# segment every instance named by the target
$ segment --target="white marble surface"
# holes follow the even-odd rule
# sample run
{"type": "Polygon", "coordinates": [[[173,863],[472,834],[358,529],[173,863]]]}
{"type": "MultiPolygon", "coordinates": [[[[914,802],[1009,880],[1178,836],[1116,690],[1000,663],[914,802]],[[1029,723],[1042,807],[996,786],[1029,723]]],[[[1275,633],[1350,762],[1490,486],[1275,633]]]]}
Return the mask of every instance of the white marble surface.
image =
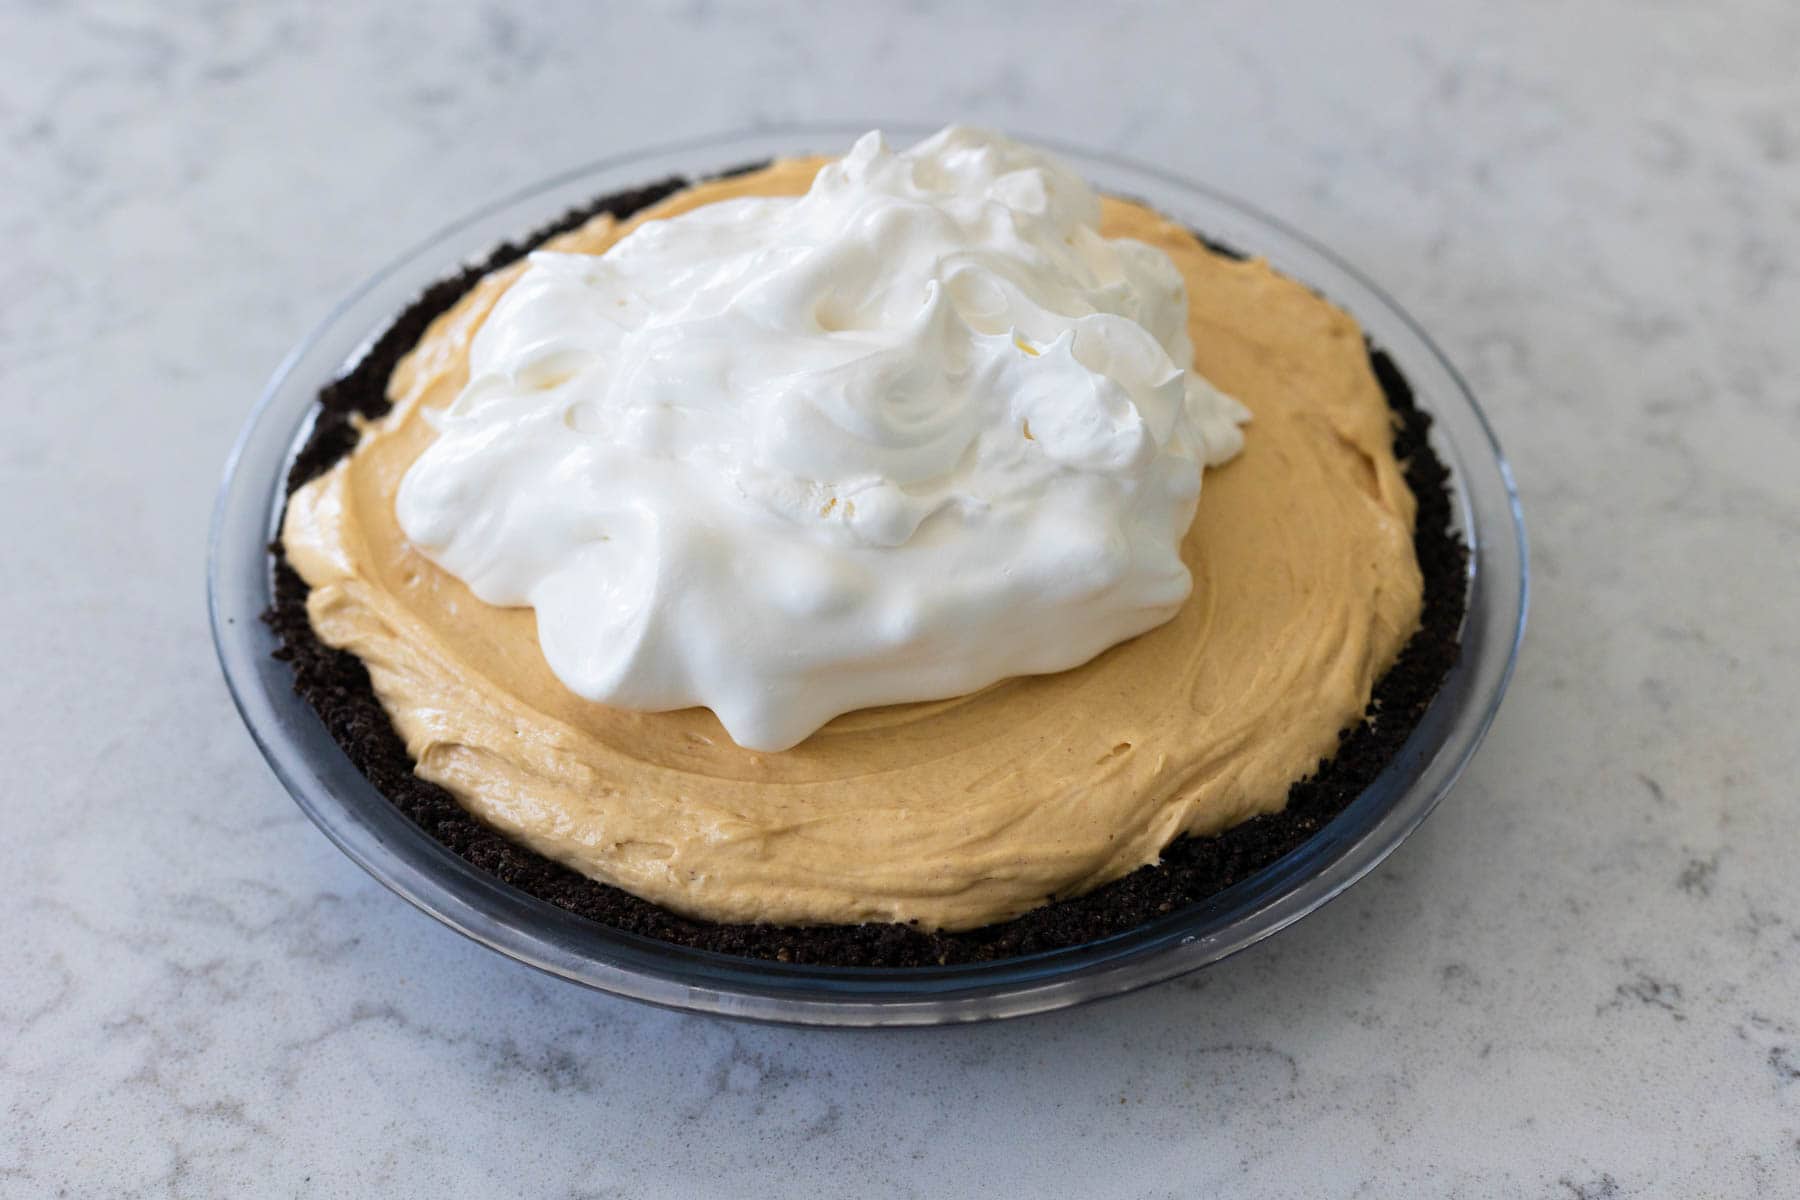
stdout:
{"type": "Polygon", "coordinates": [[[1623,1197],[1800,1195],[1800,155],[1800,11],[1790,2],[1092,5],[823,5],[774,14],[743,6],[61,5],[13,0],[0,15],[0,470],[5,818],[0,847],[0,1196],[139,1196],[1111,1195],[1623,1197]],[[402,244],[484,199],[607,150],[754,122],[853,114],[970,118],[1157,160],[1250,196],[1364,263],[1428,324],[1474,381],[1514,457],[1535,539],[1537,609],[1514,692],[1467,779],[1416,839],[1346,897],[1277,939],[1203,975],[1094,1008],[998,1027],[891,1036],[813,1034],[673,1016],[564,986],[463,942],[368,881],[297,814],[240,729],[211,660],[201,602],[203,532],[214,479],[238,423],[276,359],[343,291],[402,244]]]}

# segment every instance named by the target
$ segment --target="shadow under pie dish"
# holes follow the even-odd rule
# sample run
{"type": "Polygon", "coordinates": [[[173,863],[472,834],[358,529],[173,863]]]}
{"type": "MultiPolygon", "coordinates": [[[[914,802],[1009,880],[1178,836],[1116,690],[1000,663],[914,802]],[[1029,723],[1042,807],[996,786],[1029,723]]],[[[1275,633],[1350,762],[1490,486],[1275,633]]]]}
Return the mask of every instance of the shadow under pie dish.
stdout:
{"type": "MultiPolygon", "coordinates": [[[[738,139],[731,143],[690,147],[594,169],[487,214],[462,229],[464,254],[477,248],[484,231],[491,246],[504,218],[516,222],[507,232],[531,225],[523,216],[573,209],[552,227],[502,248],[457,274],[444,271],[447,246],[437,245],[420,254],[433,263],[408,261],[410,293],[400,292],[401,280],[388,276],[377,284],[393,283],[385,316],[365,311],[359,343],[338,346],[336,363],[312,378],[325,385],[317,403],[285,414],[290,432],[282,451],[293,453],[280,484],[265,476],[261,510],[263,542],[276,546],[273,585],[263,582],[269,620],[294,671],[292,680],[358,770],[405,819],[472,865],[542,903],[527,903],[521,921],[558,928],[556,952],[526,951],[476,927],[468,915],[445,914],[443,903],[425,903],[468,932],[548,968],[644,998],[780,1018],[860,1021],[949,1019],[953,1015],[990,1015],[1046,1007],[1129,986],[1207,959],[1193,951],[1208,923],[1250,937],[1255,920],[1284,924],[1283,908],[1314,905],[1375,861],[1368,837],[1397,823],[1409,828],[1429,806],[1415,790],[1421,783],[1439,795],[1465,759],[1497,699],[1523,609],[1522,579],[1498,626],[1479,625],[1483,551],[1495,548],[1477,537],[1479,514],[1470,504],[1467,462],[1438,448],[1462,444],[1444,435],[1444,395],[1468,405],[1460,391],[1444,393],[1444,381],[1456,386],[1434,354],[1416,345],[1416,335],[1404,318],[1385,329],[1372,329],[1362,307],[1353,309],[1380,348],[1366,353],[1356,341],[1357,358],[1371,394],[1383,396],[1394,417],[1389,430],[1396,461],[1419,508],[1411,539],[1422,584],[1423,602],[1417,630],[1373,686],[1375,720],[1351,723],[1318,770],[1300,771],[1280,811],[1245,817],[1244,809],[1226,813],[1221,834],[1176,838],[1155,864],[1129,870],[1097,887],[1073,888],[1078,894],[1024,906],[1023,912],[992,923],[961,922],[963,927],[937,930],[924,923],[866,921],[807,925],[701,919],[592,880],[531,851],[470,814],[452,795],[415,774],[413,760],[373,692],[359,658],[320,643],[304,610],[306,587],[287,566],[280,541],[269,538],[287,494],[342,459],[357,441],[350,415],[378,419],[385,406],[389,375],[437,317],[450,310],[481,277],[504,266],[547,236],[583,227],[594,212],[607,211],[622,219],[682,188],[679,179],[621,190],[618,183],[642,181],[659,168],[700,179],[722,162],[786,158],[793,152],[846,141],[815,132],[738,139]],[[672,988],[618,985],[558,960],[568,954],[611,967],[646,954],[645,967],[672,988]],[[722,970],[736,980],[713,1000],[695,1001],[694,995],[709,991],[705,981],[675,982],[683,971],[697,966],[703,976],[722,970]],[[813,1014],[780,1007],[797,999],[784,991],[822,987],[833,997],[813,1014]],[[1428,417],[1412,396],[1422,366],[1429,375],[1425,407],[1441,421],[1437,435],[1428,434],[1428,417]],[[1475,709],[1445,703],[1465,692],[1471,679],[1489,690],[1475,709]],[[1384,796],[1382,783],[1410,773],[1412,788],[1384,796]],[[864,995],[883,997],[859,1017],[846,1018],[864,995]],[[744,997],[772,989],[765,1009],[744,997]],[[564,934],[589,944],[579,952],[560,942],[564,934]],[[296,438],[292,430],[309,415],[301,409],[310,406],[311,425],[296,438]],[[1366,799],[1365,822],[1347,820],[1366,799]],[[1473,560],[1464,558],[1465,538],[1475,549],[1473,560]],[[1476,602],[1465,620],[1464,595],[1476,602]],[[1187,947],[1187,964],[1170,951],[1187,947]],[[1234,899],[1249,899],[1249,907],[1234,910],[1234,899]],[[1009,991],[1032,999],[1000,1000],[1009,991]],[[1433,731],[1435,712],[1447,728],[1433,731]],[[942,1000],[947,991],[961,997],[953,1003],[942,1000]],[[1459,721],[1466,725],[1460,740],[1454,736],[1459,721]],[[1484,635],[1471,646],[1470,632],[1484,635]]],[[[1143,197],[1151,209],[1285,266],[1280,253],[1316,254],[1311,248],[1238,208],[1150,173],[1098,159],[1088,163],[1066,152],[1105,191],[1143,197]]],[[[228,615],[220,625],[221,653],[241,706],[278,770],[317,817],[284,754],[258,726],[257,701],[276,699],[266,693],[277,680],[259,664],[255,686],[234,668],[235,640],[247,633],[228,615]]],[[[1487,469],[1494,485],[1491,520],[1499,520],[1513,552],[1502,568],[1519,569],[1518,545],[1506,480],[1490,443],[1476,442],[1475,467],[1487,469]]],[[[271,394],[238,454],[220,506],[213,567],[215,619],[221,618],[219,539],[243,505],[231,495],[244,473],[249,439],[268,423],[271,394]]],[[[1005,683],[937,720],[960,720],[963,708],[980,714],[982,704],[1018,707],[1047,685],[1034,679],[1012,693],[1005,683]]],[[[1361,283],[1324,258],[1298,264],[1328,270],[1288,272],[1336,296],[1347,295],[1339,282],[1361,283]]],[[[1067,674],[1105,677],[1106,662],[1128,655],[1132,646],[1160,635],[1156,629],[1067,674]]],[[[1200,520],[1205,521],[1215,488],[1229,504],[1231,488],[1217,483],[1241,467],[1210,468],[1200,501],[1200,520]]],[[[448,869],[459,884],[470,884],[469,872],[453,869],[415,844],[406,848],[438,874],[448,869]]],[[[1463,434],[1486,435],[1472,407],[1459,407],[1452,416],[1468,425],[1463,434]]],[[[376,871],[417,901],[420,891],[390,869],[376,871]]],[[[1121,747],[1126,757],[1157,746],[1153,733],[1121,747]]],[[[1274,414],[1261,396],[1242,397],[1267,425],[1274,414]]],[[[691,713],[633,717],[639,730],[644,722],[694,719],[691,713]]],[[[1207,254],[1221,271],[1242,273],[1252,267],[1207,254]]],[[[378,815],[365,794],[358,797],[358,820],[378,815]]],[[[302,360],[317,351],[321,367],[332,351],[317,343],[302,350],[302,360]]],[[[345,845],[344,822],[321,821],[345,845]]],[[[294,363],[274,388],[280,394],[294,380],[294,363]]],[[[1227,938],[1207,946],[1211,957],[1226,951],[1227,938]]],[[[399,826],[390,826],[381,841],[390,850],[399,826]]],[[[858,719],[854,713],[811,741],[858,719]]],[[[1251,421],[1247,444],[1256,446],[1257,422],[1251,421]]],[[[475,889],[489,902],[497,893],[491,886],[475,889]]],[[[370,854],[346,844],[368,866],[370,854]]],[[[1309,297],[1320,313],[1336,311],[1309,297]]],[[[725,753],[743,753],[724,738],[725,753]]],[[[1055,691],[1057,676],[1046,676],[1048,690],[1055,691]]],[[[1236,378],[1226,388],[1246,386],[1236,378]]],[[[1197,594],[1211,585],[1203,578],[1197,594]]],[[[509,905],[524,898],[508,895],[509,905]]]]}

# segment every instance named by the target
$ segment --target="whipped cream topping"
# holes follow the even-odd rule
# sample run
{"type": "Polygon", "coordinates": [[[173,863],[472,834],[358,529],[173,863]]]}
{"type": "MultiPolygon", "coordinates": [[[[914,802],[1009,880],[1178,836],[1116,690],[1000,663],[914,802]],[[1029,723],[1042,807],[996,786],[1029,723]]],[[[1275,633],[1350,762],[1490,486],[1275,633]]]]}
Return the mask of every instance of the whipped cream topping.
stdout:
{"type": "Polygon", "coordinates": [[[395,512],[406,538],[490,605],[533,607],[544,660],[564,685],[583,698],[634,710],[710,707],[735,742],[753,750],[785,750],[847,710],[966,694],[1009,676],[1062,671],[1173,617],[1193,585],[1178,551],[1199,499],[1201,468],[1236,454],[1247,412],[1192,371],[1183,279],[1159,249],[1098,235],[1099,200],[1079,177],[1050,157],[996,135],[954,126],[901,153],[871,132],[798,198],[737,198],[643,225],[600,256],[537,252],[488,317],[471,346],[469,381],[400,485],[395,512]]]}

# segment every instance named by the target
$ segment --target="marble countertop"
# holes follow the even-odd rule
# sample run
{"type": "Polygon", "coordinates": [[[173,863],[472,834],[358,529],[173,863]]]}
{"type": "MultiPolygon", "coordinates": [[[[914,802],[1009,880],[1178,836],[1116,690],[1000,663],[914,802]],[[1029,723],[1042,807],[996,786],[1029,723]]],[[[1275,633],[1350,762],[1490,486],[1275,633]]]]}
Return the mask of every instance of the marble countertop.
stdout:
{"type": "Polygon", "coordinates": [[[774,12],[733,3],[613,6],[15,4],[1,42],[0,456],[5,832],[0,842],[0,1196],[177,1196],[1095,1195],[1652,1197],[1800,1195],[1800,72],[1800,10],[1786,0],[1481,4],[1399,0],[1375,5],[833,5],[774,12]],[[1469,377],[1512,453],[1533,535],[1537,602],[1514,690],[1468,776],[1425,828],[1369,879],[1301,925],[1217,968],[1110,1003],[1008,1025],[897,1035],[809,1033],[674,1015],[565,986],[463,941],[387,893],[329,846],[288,801],[238,724],[208,646],[201,587],[206,512],[227,447],[264,379],[290,344],[393,250],[485,199],[610,150],[749,124],[861,114],[970,119],[1149,159],[1251,198],[1361,263],[1426,323],[1469,377]]]}

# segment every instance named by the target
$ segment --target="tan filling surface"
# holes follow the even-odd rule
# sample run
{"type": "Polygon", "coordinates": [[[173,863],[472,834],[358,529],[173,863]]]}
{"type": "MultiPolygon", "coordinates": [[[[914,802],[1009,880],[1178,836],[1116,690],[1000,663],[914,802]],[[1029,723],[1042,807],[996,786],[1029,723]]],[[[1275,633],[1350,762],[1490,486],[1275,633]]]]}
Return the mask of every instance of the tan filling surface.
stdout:
{"type": "MultiPolygon", "coordinates": [[[[967,697],[847,713],[791,751],[763,755],[737,748],[707,709],[647,715],[600,706],[567,692],[542,660],[532,610],[490,607],[408,545],[393,512],[401,476],[433,435],[420,410],[448,405],[466,382],[468,342],[523,263],[491,274],[432,325],[389,380],[394,412],[367,428],[356,452],[293,496],[282,534],[289,559],[309,585],[308,616],[323,642],[358,654],[422,775],[501,831],[572,868],[684,913],[715,920],[808,923],[906,921],[952,929],[979,926],[1099,885],[1153,860],[1180,833],[1212,834],[1254,814],[1281,809],[1289,786],[1329,755],[1417,624],[1423,587],[1411,543],[1414,503],[1391,452],[1392,417],[1368,365],[1359,329],[1346,314],[1260,263],[1228,261],[1147,208],[1107,198],[1101,231],[1163,248],[1187,278],[1196,369],[1253,410],[1243,454],[1206,474],[1197,517],[1182,549],[1196,588],[1174,620],[1065,673],[1011,680],[967,697]]],[[[548,244],[555,249],[599,254],[638,224],[729,196],[803,193],[822,160],[795,160],[677,194],[623,223],[602,216],[548,244]]]]}

